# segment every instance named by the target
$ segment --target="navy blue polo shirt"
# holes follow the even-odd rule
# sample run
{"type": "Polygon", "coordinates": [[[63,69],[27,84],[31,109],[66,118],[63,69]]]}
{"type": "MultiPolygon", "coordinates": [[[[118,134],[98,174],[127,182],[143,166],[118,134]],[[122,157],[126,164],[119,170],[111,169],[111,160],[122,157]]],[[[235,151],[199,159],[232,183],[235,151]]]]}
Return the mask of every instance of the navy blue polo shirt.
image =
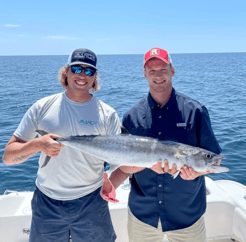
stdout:
{"type": "MultiPolygon", "coordinates": [[[[134,216],[143,222],[157,228],[159,218],[161,219],[163,232],[168,231],[186,228],[193,224],[204,214],[206,207],[206,193],[205,180],[202,175],[194,180],[184,180],[179,176],[175,179],[168,173],[162,174],[158,174],[150,169],[145,169],[133,175],[131,185],[131,190],[129,196],[129,207],[134,216]]],[[[214,135],[207,109],[198,102],[188,97],[177,92],[173,89],[170,99],[165,105],[161,106],[149,95],[141,100],[128,111],[126,113],[123,118],[123,126],[127,128],[131,134],[151,137],[179,142],[203,148],[219,154],[221,149],[214,135]]]]}

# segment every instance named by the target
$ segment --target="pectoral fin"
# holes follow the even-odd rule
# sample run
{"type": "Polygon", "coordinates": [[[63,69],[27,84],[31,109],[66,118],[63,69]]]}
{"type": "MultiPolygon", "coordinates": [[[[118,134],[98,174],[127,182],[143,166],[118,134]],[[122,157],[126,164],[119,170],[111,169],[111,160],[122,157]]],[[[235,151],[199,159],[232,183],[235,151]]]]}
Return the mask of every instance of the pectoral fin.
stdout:
{"type": "Polygon", "coordinates": [[[183,151],[181,149],[177,149],[177,151],[180,155],[184,155],[183,151]]]}
{"type": "Polygon", "coordinates": [[[185,157],[185,156],[182,150],[181,149],[177,149],[175,155],[174,155],[176,158],[183,157],[181,156],[185,157]]]}

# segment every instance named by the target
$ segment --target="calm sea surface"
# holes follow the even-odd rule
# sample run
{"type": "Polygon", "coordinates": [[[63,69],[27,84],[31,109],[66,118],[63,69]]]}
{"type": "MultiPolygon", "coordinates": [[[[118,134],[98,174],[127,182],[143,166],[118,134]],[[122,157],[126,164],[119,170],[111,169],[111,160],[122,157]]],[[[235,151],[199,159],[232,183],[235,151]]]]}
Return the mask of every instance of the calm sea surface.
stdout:
{"type": "MultiPolygon", "coordinates": [[[[208,109],[211,119],[214,132],[223,150],[222,154],[227,157],[221,164],[231,169],[228,173],[214,174],[209,176],[214,179],[230,179],[246,185],[246,83],[246,53],[224,53],[220,54],[173,54],[172,59],[176,72],[172,82],[176,90],[189,96],[205,105],[208,109]]],[[[0,82],[1,86],[0,103],[1,116],[0,123],[0,158],[2,156],[6,145],[27,109],[38,99],[64,90],[58,82],[58,71],[67,61],[68,56],[0,56],[0,82]]],[[[143,61],[143,55],[98,55],[98,66],[103,87],[94,95],[115,108],[120,118],[134,104],[148,93],[148,85],[143,75],[142,69],[143,61]]],[[[17,165],[7,166],[0,160],[0,195],[7,189],[22,191],[34,190],[39,153],[25,162],[17,165]]]]}

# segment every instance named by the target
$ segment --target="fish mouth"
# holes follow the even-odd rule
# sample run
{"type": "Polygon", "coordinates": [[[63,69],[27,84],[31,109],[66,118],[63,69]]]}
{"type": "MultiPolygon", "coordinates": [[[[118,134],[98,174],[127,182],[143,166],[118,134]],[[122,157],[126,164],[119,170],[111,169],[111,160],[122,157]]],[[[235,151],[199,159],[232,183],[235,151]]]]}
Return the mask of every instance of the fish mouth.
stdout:
{"type": "Polygon", "coordinates": [[[226,158],[227,157],[220,155],[218,155],[214,157],[214,161],[212,165],[208,166],[211,168],[207,169],[211,171],[214,173],[228,172],[229,170],[229,168],[221,166],[220,167],[221,160],[226,158]]]}
{"type": "Polygon", "coordinates": [[[220,164],[221,160],[227,158],[225,156],[221,155],[216,155],[213,160],[213,162],[211,166],[220,166],[220,164]]]}

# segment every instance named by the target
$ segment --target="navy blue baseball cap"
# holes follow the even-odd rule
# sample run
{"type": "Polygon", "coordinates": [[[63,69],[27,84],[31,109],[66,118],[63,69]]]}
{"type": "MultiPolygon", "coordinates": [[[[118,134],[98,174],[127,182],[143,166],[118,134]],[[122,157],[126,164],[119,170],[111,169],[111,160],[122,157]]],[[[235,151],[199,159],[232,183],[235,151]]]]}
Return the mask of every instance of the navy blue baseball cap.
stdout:
{"type": "Polygon", "coordinates": [[[97,61],[97,57],[95,53],[88,49],[84,48],[78,48],[80,49],[75,49],[70,56],[69,56],[67,65],[68,67],[74,65],[82,64],[90,66],[96,69],[97,69],[96,67],[97,61]]]}

